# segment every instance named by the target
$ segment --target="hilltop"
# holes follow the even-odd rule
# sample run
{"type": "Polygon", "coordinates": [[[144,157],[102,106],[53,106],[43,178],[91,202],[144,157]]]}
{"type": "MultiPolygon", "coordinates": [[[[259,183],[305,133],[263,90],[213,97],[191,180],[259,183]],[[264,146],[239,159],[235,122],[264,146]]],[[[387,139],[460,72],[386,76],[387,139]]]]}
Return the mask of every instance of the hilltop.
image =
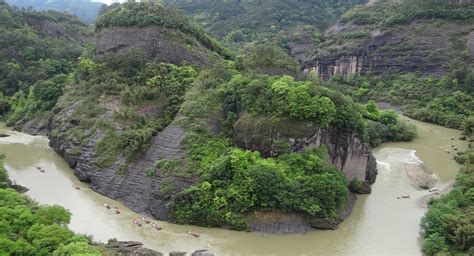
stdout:
{"type": "Polygon", "coordinates": [[[88,24],[94,23],[98,14],[99,10],[105,5],[98,2],[94,2],[90,0],[29,0],[6,0],[11,6],[15,6],[21,8],[28,8],[32,7],[35,11],[47,11],[49,10],[61,12],[66,12],[72,15],[76,15],[84,22],[88,24]]]}

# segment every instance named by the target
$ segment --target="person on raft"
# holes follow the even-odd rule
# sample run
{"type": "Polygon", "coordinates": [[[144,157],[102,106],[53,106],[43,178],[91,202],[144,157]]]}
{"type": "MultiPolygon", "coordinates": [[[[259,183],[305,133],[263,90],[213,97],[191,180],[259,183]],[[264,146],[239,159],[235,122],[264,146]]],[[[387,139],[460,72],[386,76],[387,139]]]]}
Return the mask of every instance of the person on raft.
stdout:
{"type": "Polygon", "coordinates": [[[115,214],[120,214],[120,211],[118,207],[115,207],[114,212],[115,210],[115,214]]]}
{"type": "Polygon", "coordinates": [[[162,228],[157,225],[155,224],[157,223],[152,223],[152,226],[157,230],[162,230],[162,228]]]}
{"type": "Polygon", "coordinates": [[[197,238],[201,236],[200,235],[196,233],[194,233],[188,230],[187,234],[188,234],[197,238]]]}
{"type": "Polygon", "coordinates": [[[136,218],[135,220],[134,218],[133,223],[139,227],[143,226],[142,225],[136,218]]]}
{"type": "Polygon", "coordinates": [[[111,209],[111,206],[106,203],[104,203],[104,205],[107,209],[111,209]]]}
{"type": "Polygon", "coordinates": [[[80,187],[75,185],[72,185],[73,188],[77,190],[80,190],[80,187]]]}
{"type": "Polygon", "coordinates": [[[150,222],[150,220],[143,216],[142,215],[142,220],[147,224],[151,223],[150,222]]]}

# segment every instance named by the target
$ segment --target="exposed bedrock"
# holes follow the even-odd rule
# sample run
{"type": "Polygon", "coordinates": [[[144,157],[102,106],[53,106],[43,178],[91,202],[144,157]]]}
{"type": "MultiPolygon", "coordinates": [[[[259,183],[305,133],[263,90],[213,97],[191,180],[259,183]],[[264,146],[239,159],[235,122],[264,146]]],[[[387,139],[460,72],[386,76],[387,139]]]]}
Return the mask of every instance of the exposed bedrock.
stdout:
{"type": "Polygon", "coordinates": [[[391,29],[380,30],[370,25],[346,21],[337,24],[326,32],[327,40],[334,40],[329,46],[316,49],[315,54],[303,63],[304,72],[326,80],[335,75],[339,75],[345,77],[355,75],[374,74],[378,75],[388,71],[404,73],[411,72],[420,72],[424,74],[441,75],[448,73],[448,63],[465,53],[469,51],[472,65],[474,58],[474,25],[457,24],[453,22],[440,22],[435,26],[431,26],[427,23],[422,21],[415,21],[403,26],[403,30],[391,29]],[[360,34],[365,36],[361,38],[351,39],[341,39],[342,35],[360,34]]]}
{"type": "MultiPolygon", "coordinates": [[[[112,166],[100,168],[96,165],[96,151],[95,147],[97,143],[104,135],[99,132],[85,145],[81,146],[81,151],[79,155],[75,155],[71,154],[69,149],[74,147],[76,142],[71,141],[64,137],[57,137],[50,134],[50,144],[57,153],[61,155],[75,172],[76,176],[82,181],[89,182],[92,188],[96,191],[122,203],[137,212],[144,213],[148,213],[159,219],[164,220],[168,220],[168,211],[166,205],[169,199],[169,195],[159,191],[162,183],[165,178],[163,173],[158,170],[155,175],[148,178],[145,171],[148,167],[152,167],[157,159],[179,159],[183,157],[183,152],[180,144],[185,132],[176,123],[172,123],[152,139],[150,147],[133,162],[129,166],[127,171],[123,174],[118,173],[121,163],[125,160],[121,159],[117,160],[112,166]]],[[[173,177],[172,181],[174,186],[175,191],[180,191],[192,185],[194,181],[193,179],[183,179],[173,177]]],[[[57,118],[52,125],[59,125],[57,118]]]]}
{"type": "Polygon", "coordinates": [[[152,59],[157,58],[162,61],[179,65],[187,63],[196,65],[200,67],[209,62],[211,52],[194,39],[178,31],[156,26],[149,26],[144,28],[130,27],[118,27],[102,28],[97,32],[96,45],[96,56],[101,57],[108,54],[125,53],[134,49],[144,53],[148,58],[152,59]],[[186,38],[192,41],[192,47],[189,46],[190,42],[180,42],[175,38],[186,38]],[[177,32],[179,36],[172,34],[177,32]]]}
{"type": "Polygon", "coordinates": [[[333,127],[325,128],[319,128],[310,122],[290,120],[281,120],[274,122],[267,118],[245,116],[244,114],[235,125],[234,139],[237,146],[247,149],[261,152],[265,156],[271,156],[276,154],[280,151],[290,150],[296,152],[311,148],[317,148],[324,146],[327,150],[327,161],[335,165],[339,170],[343,171],[349,181],[356,178],[369,184],[374,183],[377,175],[376,162],[369,148],[360,138],[353,134],[347,135],[339,132],[337,128],[333,127]]]}

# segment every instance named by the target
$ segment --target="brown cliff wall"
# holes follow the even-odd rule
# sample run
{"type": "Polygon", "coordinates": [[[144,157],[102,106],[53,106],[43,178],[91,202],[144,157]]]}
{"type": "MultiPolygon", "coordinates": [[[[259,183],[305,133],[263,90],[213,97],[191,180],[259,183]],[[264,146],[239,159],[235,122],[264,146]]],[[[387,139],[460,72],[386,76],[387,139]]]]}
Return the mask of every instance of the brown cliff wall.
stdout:
{"type": "MultiPolygon", "coordinates": [[[[388,71],[405,73],[410,72],[419,72],[426,74],[442,75],[447,73],[449,62],[463,55],[465,51],[472,48],[474,25],[470,24],[442,21],[433,21],[437,24],[424,21],[416,21],[398,28],[392,28],[381,31],[373,26],[348,22],[336,25],[326,33],[329,43],[317,49],[311,60],[307,61],[303,64],[304,72],[326,80],[335,75],[340,75],[344,77],[355,75],[374,74],[378,75],[388,71]],[[349,35],[359,32],[364,38],[344,39],[344,35],[349,35]]],[[[474,57],[471,50],[471,65],[474,57]]]]}

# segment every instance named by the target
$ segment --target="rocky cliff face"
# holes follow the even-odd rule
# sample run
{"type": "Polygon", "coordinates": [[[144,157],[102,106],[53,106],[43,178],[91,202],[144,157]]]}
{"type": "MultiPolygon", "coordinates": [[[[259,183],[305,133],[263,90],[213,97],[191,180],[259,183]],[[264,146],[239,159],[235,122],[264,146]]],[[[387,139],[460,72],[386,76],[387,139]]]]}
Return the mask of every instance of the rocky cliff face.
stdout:
{"type": "Polygon", "coordinates": [[[117,27],[103,28],[97,31],[96,50],[96,56],[100,57],[107,54],[124,53],[133,49],[138,50],[145,54],[148,58],[152,59],[157,58],[166,62],[179,65],[184,63],[193,64],[198,66],[202,66],[209,61],[211,53],[208,49],[204,47],[192,37],[187,37],[181,32],[157,26],[149,26],[144,28],[132,27],[117,27]],[[187,42],[179,42],[177,38],[187,38],[187,42]]]}
{"type": "Polygon", "coordinates": [[[265,118],[255,118],[244,115],[236,124],[234,128],[235,132],[234,139],[237,146],[247,149],[261,152],[264,156],[271,156],[279,153],[277,151],[285,151],[289,150],[295,152],[301,151],[310,148],[318,148],[324,146],[327,150],[327,161],[333,164],[339,169],[344,172],[349,181],[356,178],[369,184],[375,183],[377,172],[375,159],[368,146],[364,143],[355,135],[346,135],[342,134],[335,128],[319,128],[308,122],[302,122],[291,120],[281,120],[275,123],[265,118]]]}
{"type": "MultiPolygon", "coordinates": [[[[166,177],[159,169],[156,174],[148,177],[145,171],[148,167],[153,167],[157,159],[166,159],[171,160],[183,158],[183,152],[180,144],[185,133],[177,123],[172,123],[152,139],[150,147],[142,154],[137,157],[128,167],[125,173],[119,173],[120,166],[124,161],[124,159],[118,159],[113,165],[103,168],[98,167],[95,163],[97,155],[96,148],[97,143],[105,134],[98,132],[84,145],[80,145],[77,141],[71,140],[64,136],[57,136],[50,133],[50,146],[60,155],[64,158],[70,167],[74,169],[76,176],[82,181],[88,182],[95,191],[121,202],[135,211],[141,213],[151,214],[156,218],[163,220],[168,220],[168,211],[166,206],[170,194],[160,191],[162,184],[166,177]],[[80,146],[81,150],[79,154],[70,151],[71,148],[76,148],[80,146]]],[[[56,130],[68,130],[72,124],[67,122],[68,116],[72,113],[72,109],[62,109],[53,117],[52,125],[56,130]]],[[[194,181],[193,179],[184,179],[174,178],[171,182],[173,183],[175,192],[180,191],[192,185],[194,181]]]]}
{"type": "Polygon", "coordinates": [[[329,42],[317,48],[311,60],[305,62],[303,66],[304,72],[326,80],[335,75],[347,76],[369,74],[381,74],[387,71],[400,72],[420,72],[424,74],[433,74],[438,75],[445,74],[448,70],[448,62],[460,56],[463,52],[472,47],[472,37],[473,25],[459,24],[455,22],[436,21],[436,26],[427,21],[415,21],[398,28],[380,29],[376,26],[347,21],[338,24],[329,29],[325,36],[329,42]]]}

